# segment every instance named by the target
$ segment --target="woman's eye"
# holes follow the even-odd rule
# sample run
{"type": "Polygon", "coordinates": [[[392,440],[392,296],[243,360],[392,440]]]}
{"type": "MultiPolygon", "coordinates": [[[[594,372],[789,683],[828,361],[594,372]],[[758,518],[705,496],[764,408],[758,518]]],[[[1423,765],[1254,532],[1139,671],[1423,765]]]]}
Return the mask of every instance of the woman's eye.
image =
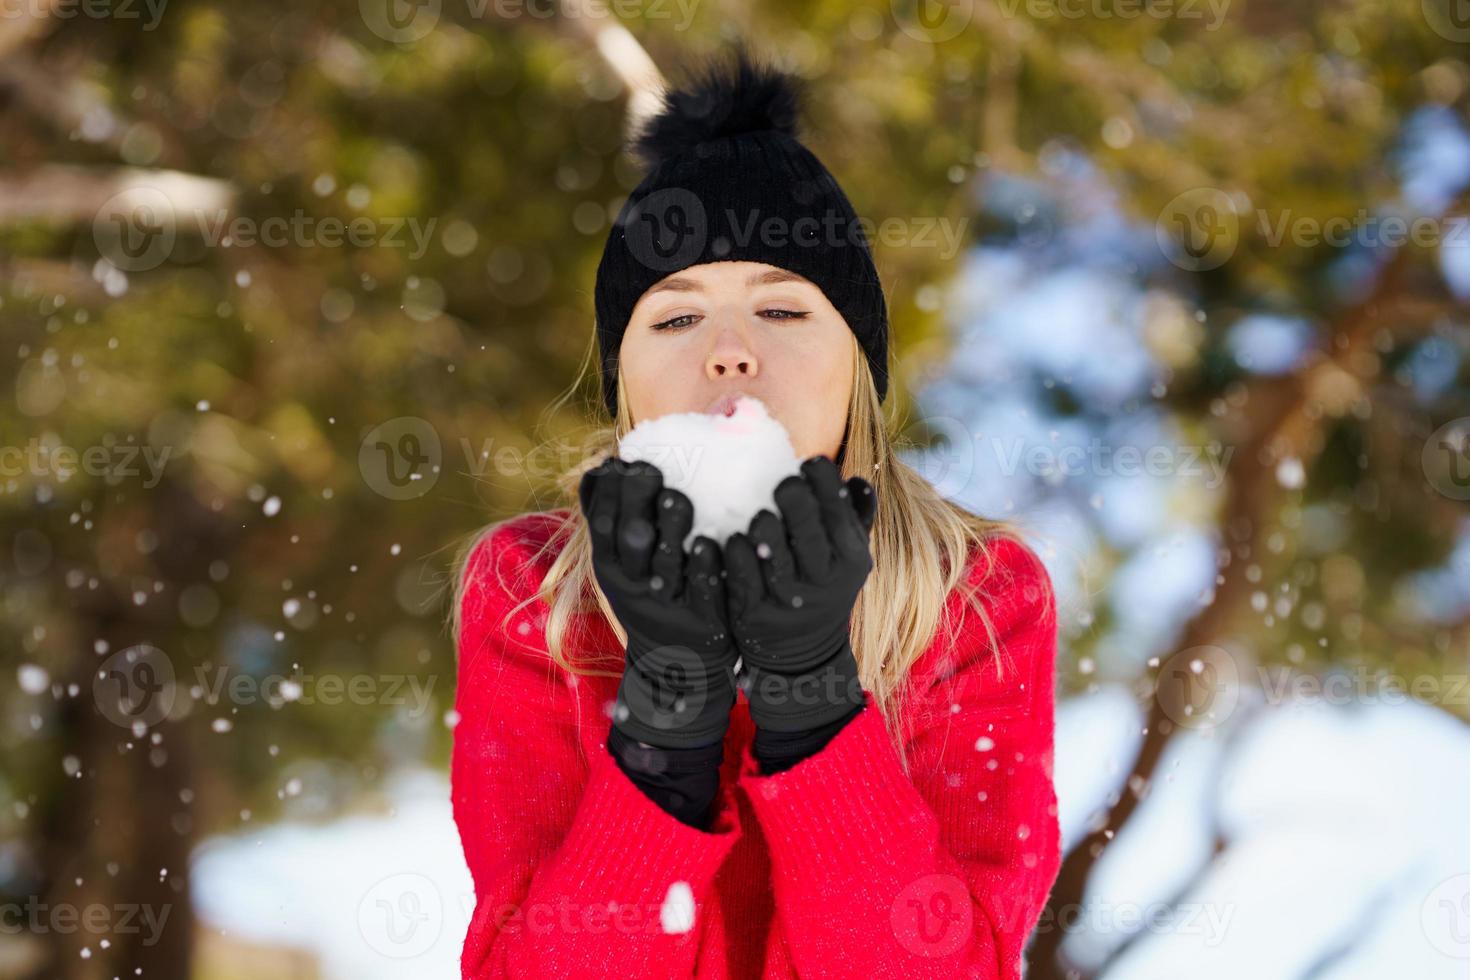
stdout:
{"type": "MultiPolygon", "coordinates": [[[[676,330],[689,326],[691,322],[698,319],[699,314],[683,314],[652,325],[651,329],[655,331],[676,330]]],[[[759,315],[770,319],[779,320],[804,319],[809,316],[809,312],[772,308],[760,310],[759,315]]]]}
{"type": "Polygon", "coordinates": [[[652,329],[658,331],[669,329],[674,329],[676,330],[688,325],[687,323],[680,323],[680,321],[692,320],[696,318],[696,314],[685,314],[657,323],[653,324],[652,329]]]}

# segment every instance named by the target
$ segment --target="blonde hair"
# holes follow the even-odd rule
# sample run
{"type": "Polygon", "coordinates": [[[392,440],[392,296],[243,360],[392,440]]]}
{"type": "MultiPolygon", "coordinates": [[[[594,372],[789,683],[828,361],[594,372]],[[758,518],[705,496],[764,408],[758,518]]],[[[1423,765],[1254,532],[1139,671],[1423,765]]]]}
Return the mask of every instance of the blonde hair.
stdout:
{"type": "MultiPolygon", "coordinates": [[[[851,346],[854,379],[847,415],[847,433],[837,461],[844,478],[859,474],[870,482],[876,491],[877,510],[870,540],[874,566],[855,602],[849,630],[863,688],[872,693],[906,772],[907,764],[901,737],[908,673],[942,628],[946,636],[959,635],[964,623],[941,622],[950,590],[960,588],[990,639],[998,678],[1008,669],[984,606],[984,595],[967,581],[972,557],[984,563],[979,578],[989,572],[990,541],[1018,536],[1012,524],[980,517],[941,496],[926,478],[896,457],[892,413],[885,417],[867,360],[854,334],[851,346]]],[[[633,427],[621,372],[617,373],[618,414],[613,426],[594,427],[580,462],[558,475],[554,487],[570,514],[530,561],[552,552],[556,555],[536,594],[519,601],[507,617],[540,598],[549,606],[545,630],[550,660],[574,675],[620,677],[623,669],[621,650],[601,667],[597,661],[575,663],[567,656],[566,633],[574,615],[599,608],[622,643],[627,637],[596,582],[591,563],[591,546],[577,494],[582,474],[616,451],[619,439],[633,427]]],[[[505,520],[480,528],[461,546],[455,562],[452,616],[455,650],[459,650],[461,607],[468,561],[476,546],[505,520]]],[[[594,359],[589,353],[568,395],[584,382],[594,359]]]]}

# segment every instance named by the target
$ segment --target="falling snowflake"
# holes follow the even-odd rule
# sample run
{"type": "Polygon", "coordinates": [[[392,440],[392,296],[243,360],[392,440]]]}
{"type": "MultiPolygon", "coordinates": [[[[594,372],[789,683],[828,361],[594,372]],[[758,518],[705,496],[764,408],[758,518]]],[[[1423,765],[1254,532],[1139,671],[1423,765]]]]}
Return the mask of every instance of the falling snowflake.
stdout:
{"type": "Polygon", "coordinates": [[[23,692],[34,695],[43,693],[49,687],[50,681],[49,675],[44,668],[33,664],[24,664],[19,667],[17,672],[20,687],[23,692]]]}

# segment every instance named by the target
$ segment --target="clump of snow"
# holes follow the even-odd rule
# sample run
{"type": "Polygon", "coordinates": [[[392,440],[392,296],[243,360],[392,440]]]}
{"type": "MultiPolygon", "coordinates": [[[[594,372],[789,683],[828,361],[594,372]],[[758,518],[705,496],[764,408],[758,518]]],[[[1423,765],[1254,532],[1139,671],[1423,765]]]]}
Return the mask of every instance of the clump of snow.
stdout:
{"type": "Polygon", "coordinates": [[[695,913],[695,905],[690,885],[683,881],[676,881],[669,887],[660,911],[661,924],[664,934],[681,934],[689,932],[693,928],[695,913]]]}
{"type": "Polygon", "coordinates": [[[619,442],[618,457],[626,461],[648,461],[662,471],[665,485],[687,494],[695,508],[692,528],[682,544],[687,549],[698,535],[706,535],[723,545],[732,533],[747,530],[751,519],[763,508],[779,513],[773,494],[776,486],[787,476],[800,473],[800,463],[786,430],[759,399],[745,395],[735,402],[733,414],[673,413],[639,423],[619,442]]]}

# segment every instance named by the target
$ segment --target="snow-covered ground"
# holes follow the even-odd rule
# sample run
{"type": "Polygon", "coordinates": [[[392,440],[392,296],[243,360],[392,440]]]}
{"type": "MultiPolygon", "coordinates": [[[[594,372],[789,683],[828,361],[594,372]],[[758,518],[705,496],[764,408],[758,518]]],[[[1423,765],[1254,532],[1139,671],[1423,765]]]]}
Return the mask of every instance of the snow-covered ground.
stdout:
{"type": "MultiPolygon", "coordinates": [[[[1350,706],[1299,701],[1264,709],[1232,736],[1182,732],[1162,761],[1154,790],[1096,869],[1085,908],[1064,914],[1069,955],[1106,967],[1107,980],[1280,978],[1462,980],[1470,976],[1470,727],[1433,707],[1409,701],[1350,706]]],[[[223,929],[239,940],[298,946],[316,951],[328,978],[457,977],[459,948],[473,908],[473,893],[441,773],[403,773],[388,784],[394,812],[314,826],[285,824],[203,843],[191,872],[202,927],[223,929]]],[[[1056,774],[1065,844],[1073,844],[1124,777],[1138,742],[1142,714],[1121,688],[1106,687],[1058,707],[1056,774]]]]}
{"type": "Polygon", "coordinates": [[[320,958],[324,978],[458,978],[458,956],[474,905],[473,888],[451,812],[447,777],[434,771],[398,773],[385,787],[393,803],[389,814],[355,816],[325,825],[279,824],[248,833],[206,840],[196,850],[190,877],[201,928],[223,929],[238,940],[312,949],[320,958]]]}
{"type": "MultiPolygon", "coordinates": [[[[1346,705],[1319,699],[1298,700],[1264,709],[1231,736],[1182,730],[1162,760],[1154,790],[1095,869],[1084,910],[1070,926],[1066,949],[1075,960],[1094,966],[1106,963],[1109,980],[1162,980],[1166,978],[1422,978],[1470,978],[1470,727],[1440,710],[1407,698],[1346,705]]],[[[1142,719],[1127,697],[1102,692],[1064,705],[1059,712],[1057,775],[1065,839],[1070,844],[1109,790],[1088,773],[1130,754],[1142,719]]]]}

